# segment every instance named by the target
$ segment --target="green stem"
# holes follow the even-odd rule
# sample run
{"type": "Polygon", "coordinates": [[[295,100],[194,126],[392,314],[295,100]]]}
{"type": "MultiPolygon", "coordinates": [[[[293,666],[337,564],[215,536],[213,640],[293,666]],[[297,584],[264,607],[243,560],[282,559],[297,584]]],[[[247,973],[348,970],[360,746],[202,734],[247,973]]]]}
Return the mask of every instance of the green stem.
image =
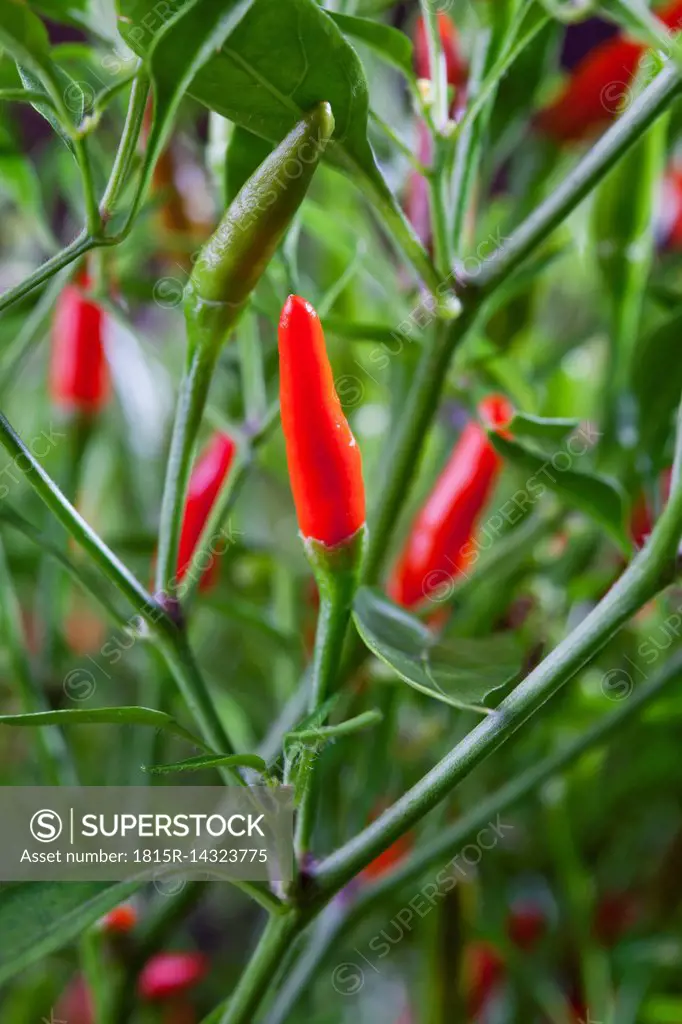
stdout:
{"type": "Polygon", "coordinates": [[[108,183],[100,204],[101,217],[106,221],[112,216],[121,193],[127,182],[129,172],[136,150],[141,130],[149,92],[149,79],[145,74],[139,73],[133,82],[124,127],[108,183]]]}
{"type": "Polygon", "coordinates": [[[271,982],[276,971],[301,927],[301,920],[297,911],[290,911],[285,914],[271,916],[262,935],[257,948],[224,1012],[221,1006],[205,1020],[204,1024],[252,1024],[254,1014],[271,982]]]}
{"type": "Polygon", "coordinates": [[[91,237],[96,238],[100,232],[102,223],[96,196],[88,145],[86,139],[74,139],[73,142],[80,171],[83,188],[86,219],[86,230],[91,237]]]}
{"type": "Polygon", "coordinates": [[[300,960],[288,974],[285,981],[263,1024],[282,1024],[289,1019],[301,995],[310,985],[318,969],[332,950],[339,950],[342,941],[361,920],[396,901],[430,874],[441,869],[455,853],[491,822],[497,824],[501,815],[591,750],[607,742],[682,676],[682,653],[668,662],[649,684],[639,687],[614,711],[605,715],[586,732],[534,764],[470,810],[399,866],[373,883],[363,887],[354,902],[333,901],[321,916],[307,947],[300,960]]]}
{"type": "Polygon", "coordinates": [[[428,0],[420,0],[420,3],[426,34],[431,80],[433,120],[437,133],[445,127],[448,117],[447,70],[440,35],[437,6],[428,0]]]}
{"type": "MultiPolygon", "coordinates": [[[[203,737],[214,752],[227,755],[234,753],[235,749],[228,736],[187,640],[181,632],[177,630],[170,636],[161,635],[156,639],[157,645],[163,654],[180,691],[193,717],[199,726],[203,737]]],[[[226,780],[232,779],[242,784],[241,777],[236,769],[220,769],[221,773],[226,780]]]]}
{"type": "Polygon", "coordinates": [[[349,169],[359,187],[369,200],[385,228],[402,252],[416,273],[433,294],[439,294],[443,289],[443,280],[387,184],[377,168],[372,174],[353,163],[349,169]]]}
{"type": "Polygon", "coordinates": [[[161,511],[156,578],[156,593],[173,597],[177,586],[176,569],[185,495],[191,467],[195,444],[206,402],[216,357],[207,353],[205,349],[196,349],[186,370],[179,392],[170,451],[167,464],[161,511]]]}
{"type": "Polygon", "coordinates": [[[98,1024],[105,1024],[109,1019],[108,1010],[110,999],[110,990],[109,986],[110,978],[103,961],[103,932],[96,926],[92,926],[84,934],[79,944],[80,962],[93,1008],[93,1020],[98,1024]]]}
{"type": "MultiPolygon", "coordinates": [[[[22,624],[20,607],[6,557],[4,545],[0,540],[0,618],[3,624],[3,634],[8,648],[9,662],[20,691],[23,708],[26,713],[41,712],[49,709],[44,694],[37,684],[26,653],[27,645],[22,624]]],[[[77,777],[64,736],[58,727],[38,728],[37,747],[45,784],[52,785],[78,785],[77,777]]]]}
{"type": "Polygon", "coordinates": [[[449,195],[453,207],[452,224],[452,243],[455,254],[460,255],[465,224],[471,201],[476,174],[482,150],[482,141],[487,119],[485,115],[494,101],[494,87],[490,90],[491,94],[486,100],[481,99],[483,77],[492,52],[492,33],[488,30],[478,34],[473,56],[469,87],[471,99],[458,132],[449,187],[449,195]]]}
{"type": "Polygon", "coordinates": [[[622,117],[606,131],[576,167],[552,193],[477,270],[474,274],[464,276],[463,283],[469,285],[481,295],[488,295],[504,281],[549,235],[590,192],[607,172],[665,110],[679,93],[682,86],[679,72],[669,66],[646,88],[622,117]]]}
{"type": "MultiPolygon", "coordinates": [[[[339,671],[345,638],[350,618],[353,598],[357,584],[357,570],[362,554],[366,532],[362,526],[356,535],[337,549],[327,548],[310,539],[306,540],[306,547],[320,591],[320,603],[313,658],[311,687],[309,697],[309,712],[314,713],[320,709],[329,695],[339,671]]],[[[319,764],[313,762],[310,767],[308,783],[302,795],[296,822],[295,848],[299,865],[308,854],[315,821],[317,798],[319,787],[319,764]]]]}
{"type": "MultiPolygon", "coordinates": [[[[673,493],[647,545],[636,557],[605,597],[579,625],[499,706],[496,711],[481,722],[429,772],[391,807],[362,832],[325,860],[316,871],[316,888],[323,900],[342,887],[401,835],[407,831],[435,806],[475,767],[496,750],[587,663],[607,642],[613,634],[672,579],[682,524],[682,488],[673,493]]],[[[678,432],[678,445],[682,437],[681,428],[678,432]]]]}
{"type": "Polygon", "coordinates": [[[96,240],[83,231],[72,243],[40,266],[20,284],[6,290],[0,297],[0,312],[22,299],[34,289],[50,278],[60,270],[84,255],[97,245],[96,240]]]}
{"type": "Polygon", "coordinates": [[[175,632],[175,626],[162,609],[135,577],[89,526],[48,475],[11,426],[4,415],[0,412],[0,443],[9,453],[17,466],[38,495],[70,534],[84,549],[101,570],[127,599],[138,614],[154,628],[171,634],[175,632]]]}

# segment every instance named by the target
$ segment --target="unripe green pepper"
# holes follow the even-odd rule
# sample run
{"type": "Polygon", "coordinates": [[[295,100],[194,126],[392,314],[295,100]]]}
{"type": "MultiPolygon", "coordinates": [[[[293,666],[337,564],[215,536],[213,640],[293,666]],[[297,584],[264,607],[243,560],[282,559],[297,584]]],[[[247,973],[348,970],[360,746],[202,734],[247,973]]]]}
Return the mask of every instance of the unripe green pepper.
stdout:
{"type": "Polygon", "coordinates": [[[302,118],[242,187],[198,257],[185,293],[185,312],[191,356],[198,345],[215,353],[241,314],[252,291],[282,239],[291,221],[307,192],[311,179],[335,127],[330,104],[321,102],[302,118]]]}

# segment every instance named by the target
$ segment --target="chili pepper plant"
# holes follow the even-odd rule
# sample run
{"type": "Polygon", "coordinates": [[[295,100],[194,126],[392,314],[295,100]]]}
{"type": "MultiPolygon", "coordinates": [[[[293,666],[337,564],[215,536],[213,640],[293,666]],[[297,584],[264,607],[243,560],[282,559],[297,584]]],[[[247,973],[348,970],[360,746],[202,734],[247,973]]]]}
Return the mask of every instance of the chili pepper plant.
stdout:
{"type": "Polygon", "coordinates": [[[289,880],[0,880],[0,1018],[4,1024],[272,1024],[513,1022],[682,1022],[681,600],[677,561],[682,531],[682,262],[682,4],[638,0],[2,0],[0,7],[0,433],[0,781],[3,787],[150,786],[287,787],[294,805],[289,880]]]}

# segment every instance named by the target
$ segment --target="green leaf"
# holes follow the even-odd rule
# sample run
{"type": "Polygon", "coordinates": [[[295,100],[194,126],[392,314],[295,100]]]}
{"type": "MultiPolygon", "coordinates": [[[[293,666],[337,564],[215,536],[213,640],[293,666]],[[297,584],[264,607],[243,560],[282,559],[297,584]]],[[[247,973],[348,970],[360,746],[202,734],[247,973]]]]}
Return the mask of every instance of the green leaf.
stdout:
{"type": "Polygon", "coordinates": [[[37,961],[75,940],[101,917],[142,887],[143,881],[109,883],[105,882],[33,882],[8,884],[0,888],[0,984],[4,984],[37,961]]]}
{"type": "Polygon", "coordinates": [[[413,62],[413,46],[411,40],[402,32],[390,26],[372,20],[333,12],[329,12],[331,17],[344,34],[358,39],[374,50],[387,61],[404,73],[409,80],[414,79],[413,62]]]}
{"type": "Polygon", "coordinates": [[[45,101],[32,104],[71,147],[71,142],[68,132],[69,125],[63,100],[65,95],[70,95],[75,83],[52,62],[48,34],[41,20],[25,6],[15,0],[8,0],[3,5],[2,17],[0,21],[0,44],[15,60],[24,87],[32,92],[45,92],[45,101]]]}
{"type": "Polygon", "coordinates": [[[191,772],[213,767],[246,767],[262,773],[266,773],[267,767],[266,762],[259,756],[250,754],[220,755],[209,754],[195,757],[178,762],[151,766],[144,766],[142,770],[151,775],[162,775],[177,772],[191,772]]]}
{"type": "Polygon", "coordinates": [[[554,492],[568,504],[577,508],[602,525],[617,544],[629,553],[630,547],[625,528],[625,495],[619,483],[602,475],[583,472],[573,469],[572,465],[579,457],[579,453],[572,453],[568,446],[551,457],[536,452],[518,442],[501,437],[493,432],[489,432],[491,442],[504,459],[529,474],[523,492],[531,503],[541,498],[547,489],[554,492]]]}
{"type": "Polygon", "coordinates": [[[411,686],[423,693],[458,708],[487,712],[480,704],[490,692],[505,685],[518,674],[521,666],[521,653],[517,641],[508,633],[479,640],[458,638],[443,643],[419,620],[391,601],[381,592],[372,588],[363,587],[356,593],[353,616],[357,630],[368,649],[411,686]]]}
{"type": "Polygon", "coordinates": [[[120,31],[133,50],[145,53],[154,91],[154,114],[145,156],[145,173],[149,173],[162,149],[171,129],[173,119],[182,98],[198,72],[220,48],[252,6],[255,0],[225,0],[221,4],[209,0],[189,0],[176,6],[177,13],[167,21],[159,17],[156,3],[145,0],[119,0],[118,6],[120,31]]]}
{"type": "Polygon", "coordinates": [[[152,709],[135,706],[122,706],[91,709],[64,709],[37,713],[0,716],[0,725],[23,727],[33,727],[45,725],[59,725],[63,727],[74,725],[89,724],[138,725],[162,729],[182,737],[192,744],[206,749],[204,742],[180,725],[171,715],[152,709]]]}
{"type": "Polygon", "coordinates": [[[220,6],[204,0],[184,0],[175,8],[180,12],[167,27],[160,26],[157,34],[150,33],[143,22],[154,27],[160,22],[154,15],[155,0],[118,0],[121,34],[137,53],[148,56],[153,78],[179,98],[185,88],[197,100],[262,139],[277,144],[304,114],[321,101],[330,102],[336,123],[334,146],[328,147],[328,155],[334,152],[338,161],[360,165],[374,177],[378,173],[367,138],[368,100],[367,84],[359,58],[332,19],[314,0],[289,0],[285,3],[274,3],[270,0],[252,0],[244,17],[241,3],[239,23],[223,32],[221,40],[202,50],[202,61],[186,59],[193,47],[192,38],[205,27],[206,12],[220,6]]]}
{"type": "Polygon", "coordinates": [[[555,443],[560,442],[578,427],[579,421],[575,419],[563,418],[544,418],[519,412],[515,412],[514,416],[507,429],[515,437],[526,437],[538,441],[548,443],[555,443]]]}

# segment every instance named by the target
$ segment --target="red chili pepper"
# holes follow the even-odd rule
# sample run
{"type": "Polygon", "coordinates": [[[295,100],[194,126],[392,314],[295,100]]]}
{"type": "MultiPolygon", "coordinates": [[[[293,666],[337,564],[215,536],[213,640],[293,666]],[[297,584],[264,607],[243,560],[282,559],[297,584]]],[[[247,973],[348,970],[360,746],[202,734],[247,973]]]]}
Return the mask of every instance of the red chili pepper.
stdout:
{"type": "Polygon", "coordinates": [[[141,998],[147,1001],[161,1001],[177,996],[196,986],[207,975],[209,964],[207,958],[201,953],[160,953],[148,961],[141,972],[138,981],[138,991],[141,998]]]}
{"type": "Polygon", "coordinates": [[[53,328],[50,373],[50,394],[55,403],[72,411],[87,414],[95,414],[105,405],[109,391],[109,374],[103,342],[104,314],[100,307],[85,297],[84,292],[89,286],[89,281],[86,273],[81,273],[75,282],[67,284],[57,300],[53,328]]]}
{"type": "Polygon", "coordinates": [[[466,990],[467,1011],[470,1019],[477,1019],[481,1011],[502,980],[505,972],[504,962],[500,954],[492,944],[482,941],[477,941],[469,945],[464,951],[464,971],[466,990]]]}
{"type": "MultiPolygon", "coordinates": [[[[222,484],[229,472],[236,450],[235,442],[225,433],[216,433],[201,455],[193,469],[189,484],[186,500],[179,546],[177,578],[181,581],[190,569],[195,549],[222,484]]],[[[215,559],[211,560],[203,569],[200,588],[206,591],[215,581],[215,559]]]]}
{"type": "Polygon", "coordinates": [[[507,933],[511,942],[518,948],[524,951],[529,951],[536,947],[540,939],[546,934],[547,922],[544,912],[540,906],[529,902],[523,902],[513,906],[508,916],[506,924],[507,933]]]}
{"type": "Polygon", "coordinates": [[[138,917],[135,908],[130,904],[122,904],[111,911],[106,915],[103,921],[103,928],[107,933],[120,935],[130,933],[137,923],[138,917]]]}
{"type": "Polygon", "coordinates": [[[624,98],[633,84],[638,62],[644,49],[640,44],[624,39],[619,36],[597,46],[582,59],[573,71],[569,80],[557,99],[540,113],[537,123],[543,133],[558,142],[576,141],[587,137],[598,127],[607,123],[617,115],[624,98]]]}
{"type": "MultiPolygon", "coordinates": [[[[635,503],[630,520],[630,535],[637,549],[643,547],[654,526],[654,513],[643,494],[635,503]]],[[[669,496],[672,476],[672,468],[668,468],[660,474],[659,485],[661,503],[665,504],[669,496]]]]}
{"type": "MultiPolygon", "coordinates": [[[[467,64],[460,52],[459,35],[454,24],[445,12],[439,12],[437,17],[441,44],[446,63],[448,85],[459,87],[465,84],[467,77],[467,64]]],[[[414,40],[415,58],[415,66],[417,77],[430,80],[431,72],[426,28],[422,15],[417,20],[414,40]]]]}
{"type": "MultiPolygon", "coordinates": [[[[466,550],[471,546],[478,518],[491,492],[499,472],[501,461],[484,428],[472,420],[464,429],[447,463],[429,496],[414,522],[406,543],[396,565],[388,587],[389,595],[398,603],[408,607],[415,606],[462,571],[473,553],[466,550]]],[[[503,396],[489,396],[479,404],[479,414],[488,425],[495,428],[504,428],[513,417],[513,408],[503,396]]]]}
{"type": "MultiPolygon", "coordinates": [[[[576,141],[588,137],[597,128],[611,121],[619,112],[622,102],[634,84],[639,61],[647,48],[621,34],[595,47],[579,62],[558,98],[540,113],[537,124],[544,133],[558,142],[576,141]]],[[[670,29],[677,32],[682,26],[682,2],[676,1],[656,12],[659,19],[670,29]]]]}
{"type": "Polygon", "coordinates": [[[635,896],[627,892],[613,892],[604,895],[599,901],[596,908],[593,929],[593,933],[600,943],[605,946],[612,946],[636,924],[639,914],[639,906],[635,896]]]}
{"type": "Polygon", "coordinates": [[[291,295],[284,304],[279,326],[280,392],[281,415],[291,485],[301,534],[328,547],[340,545],[355,535],[365,522],[365,500],[361,454],[341,408],[327,355],[322,327],[314,308],[302,298],[291,295]]]}

